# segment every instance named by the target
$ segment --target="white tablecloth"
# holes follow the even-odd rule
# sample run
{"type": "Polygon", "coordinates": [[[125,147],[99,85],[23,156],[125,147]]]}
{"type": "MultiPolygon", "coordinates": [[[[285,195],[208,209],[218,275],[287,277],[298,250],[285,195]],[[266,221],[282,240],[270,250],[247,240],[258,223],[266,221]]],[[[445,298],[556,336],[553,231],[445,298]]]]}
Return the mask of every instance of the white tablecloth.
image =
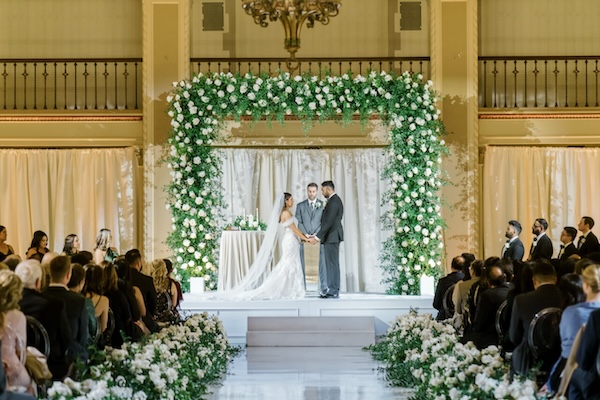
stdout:
{"type": "Polygon", "coordinates": [[[243,278],[251,265],[263,241],[265,233],[264,231],[223,231],[221,237],[218,276],[218,290],[229,290],[243,278]]]}

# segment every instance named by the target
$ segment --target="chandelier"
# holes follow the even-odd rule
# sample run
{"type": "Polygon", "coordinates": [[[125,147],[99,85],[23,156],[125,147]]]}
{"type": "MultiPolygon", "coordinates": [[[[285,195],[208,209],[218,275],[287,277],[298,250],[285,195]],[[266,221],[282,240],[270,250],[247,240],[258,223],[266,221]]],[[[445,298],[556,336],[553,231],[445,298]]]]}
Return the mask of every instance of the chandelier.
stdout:
{"type": "Polygon", "coordinates": [[[290,53],[290,59],[295,61],[295,54],[300,47],[300,33],[305,21],[308,28],[313,28],[316,20],[325,25],[329,24],[330,18],[338,15],[341,4],[341,0],[242,0],[243,4],[242,6],[248,15],[252,16],[255,23],[263,27],[268,26],[268,21],[275,21],[279,20],[282,22],[285,32],[284,48],[290,53]]]}

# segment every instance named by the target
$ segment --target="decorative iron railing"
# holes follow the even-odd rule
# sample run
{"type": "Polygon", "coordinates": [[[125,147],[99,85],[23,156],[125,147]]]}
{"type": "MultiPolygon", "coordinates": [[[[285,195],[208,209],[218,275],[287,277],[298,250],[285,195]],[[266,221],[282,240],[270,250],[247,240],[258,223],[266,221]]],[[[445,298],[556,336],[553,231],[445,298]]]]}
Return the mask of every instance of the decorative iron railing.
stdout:
{"type": "Polygon", "coordinates": [[[125,58],[95,59],[0,59],[0,110],[136,110],[141,108],[141,80],[142,58],[125,58]]]}
{"type": "Polygon", "coordinates": [[[569,108],[599,107],[599,99],[600,56],[554,56],[508,57],[479,57],[479,108],[486,108],[569,108]]]}
{"type": "Polygon", "coordinates": [[[363,75],[371,71],[385,71],[400,74],[406,71],[417,73],[421,73],[426,81],[430,76],[430,57],[355,57],[341,58],[299,58],[289,65],[287,58],[191,58],[191,71],[196,74],[214,72],[227,72],[244,74],[250,72],[257,74],[263,73],[275,74],[279,71],[289,71],[291,66],[295,73],[307,73],[323,77],[326,73],[343,74],[350,71],[355,75],[363,75]]]}

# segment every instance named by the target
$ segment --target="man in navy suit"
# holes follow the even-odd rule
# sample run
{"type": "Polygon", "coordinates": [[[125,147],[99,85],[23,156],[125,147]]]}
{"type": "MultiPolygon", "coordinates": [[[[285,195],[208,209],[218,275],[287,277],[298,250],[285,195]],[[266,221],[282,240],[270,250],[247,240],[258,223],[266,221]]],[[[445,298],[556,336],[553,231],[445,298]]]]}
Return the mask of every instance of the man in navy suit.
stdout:
{"type": "MultiPolygon", "coordinates": [[[[313,182],[308,184],[307,189],[308,198],[298,204],[296,210],[295,216],[298,221],[298,229],[308,237],[314,236],[320,230],[323,211],[323,202],[317,198],[318,185],[313,182]]],[[[326,284],[326,278],[324,262],[324,254],[320,254],[319,261],[319,289],[322,290],[326,284]]],[[[306,290],[306,277],[304,247],[303,242],[300,246],[300,256],[304,280],[304,286],[306,290]]]]}
{"type": "Polygon", "coordinates": [[[582,236],[580,236],[577,242],[577,246],[578,254],[583,258],[587,257],[591,253],[600,251],[600,245],[598,240],[594,233],[590,231],[594,225],[594,221],[591,217],[585,216],[581,218],[577,228],[582,232],[582,236]]]}
{"type": "Polygon", "coordinates": [[[508,261],[522,261],[524,254],[524,247],[522,242],[519,238],[522,228],[521,224],[517,220],[512,220],[508,222],[508,226],[506,230],[505,236],[507,240],[502,250],[502,259],[508,261]]]}
{"type": "Polygon", "coordinates": [[[551,260],[553,253],[553,247],[551,239],[547,236],[546,232],[548,228],[548,222],[543,218],[537,218],[532,227],[532,232],[535,236],[532,245],[530,249],[529,257],[528,261],[543,259],[551,260]]]}
{"type": "Polygon", "coordinates": [[[343,205],[341,200],[335,192],[333,181],[324,181],[321,186],[323,196],[328,200],[326,205],[323,211],[320,230],[315,236],[310,238],[309,242],[313,244],[319,242],[321,245],[321,251],[324,255],[326,275],[326,287],[321,288],[320,298],[339,298],[340,282],[339,251],[340,244],[343,240],[343,229],[341,224],[343,215],[343,205]]]}

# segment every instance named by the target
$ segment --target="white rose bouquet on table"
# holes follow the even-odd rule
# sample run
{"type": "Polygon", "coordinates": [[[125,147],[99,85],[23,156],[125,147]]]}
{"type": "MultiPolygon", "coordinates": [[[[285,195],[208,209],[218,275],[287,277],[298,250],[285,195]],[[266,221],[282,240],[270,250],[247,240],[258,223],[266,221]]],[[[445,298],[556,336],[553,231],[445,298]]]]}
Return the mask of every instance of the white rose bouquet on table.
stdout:
{"type": "Polygon", "coordinates": [[[255,217],[251,214],[245,216],[241,215],[236,217],[233,222],[231,227],[234,229],[248,231],[266,231],[266,224],[261,220],[255,217]]]}

